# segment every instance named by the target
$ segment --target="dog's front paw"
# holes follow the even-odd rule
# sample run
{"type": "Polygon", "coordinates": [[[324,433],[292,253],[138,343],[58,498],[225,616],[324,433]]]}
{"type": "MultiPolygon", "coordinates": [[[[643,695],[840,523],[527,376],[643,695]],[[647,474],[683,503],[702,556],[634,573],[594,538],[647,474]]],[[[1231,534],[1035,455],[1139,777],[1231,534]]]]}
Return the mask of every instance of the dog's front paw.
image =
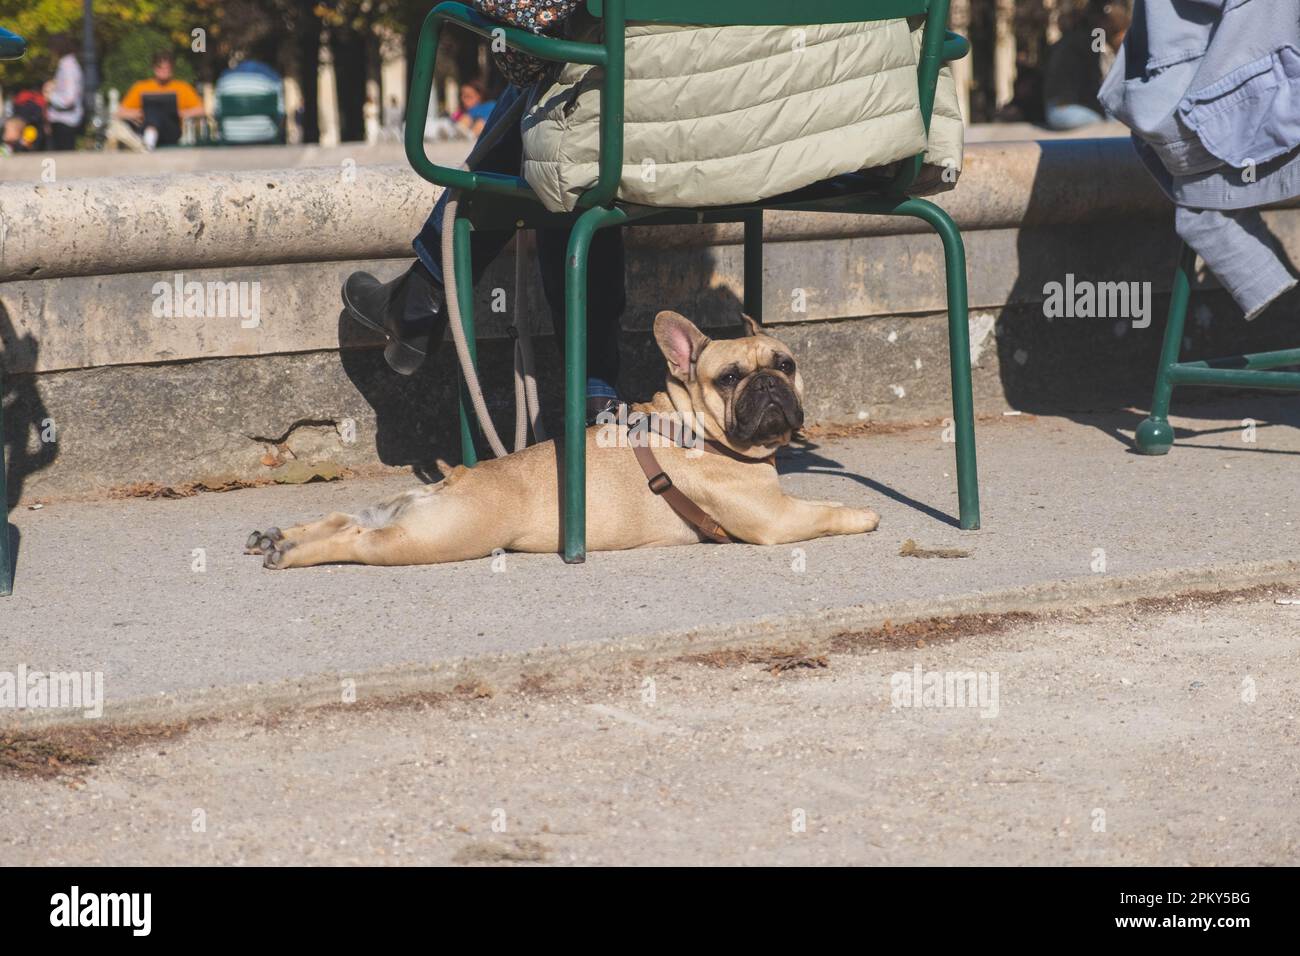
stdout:
{"type": "Polygon", "coordinates": [[[846,533],[865,533],[873,531],[878,527],[880,519],[877,513],[869,509],[854,509],[844,508],[839,514],[850,523],[851,529],[846,533]]]}

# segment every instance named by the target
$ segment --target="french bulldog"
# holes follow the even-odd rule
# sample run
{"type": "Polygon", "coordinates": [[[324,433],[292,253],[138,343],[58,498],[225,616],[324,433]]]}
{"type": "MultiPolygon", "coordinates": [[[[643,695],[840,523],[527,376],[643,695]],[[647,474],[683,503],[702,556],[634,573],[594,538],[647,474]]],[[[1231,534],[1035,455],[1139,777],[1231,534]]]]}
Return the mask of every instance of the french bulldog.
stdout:
{"type": "MultiPolygon", "coordinates": [[[[681,314],[666,310],[656,316],[653,333],[667,363],[667,386],[649,402],[633,405],[631,415],[608,416],[587,430],[587,549],[592,551],[699,544],[706,536],[651,487],[631,445],[650,440],[655,461],[671,483],[737,541],[765,546],[874,530],[880,521],[875,511],[790,497],[781,488],[773,458],[803,424],[803,382],[791,350],[746,315],[747,336],[713,340],[681,314]],[[647,431],[628,424],[633,420],[659,423],[647,431]]],[[[391,566],[429,564],[482,558],[499,549],[523,552],[558,552],[562,545],[560,452],[556,442],[547,441],[471,468],[443,466],[444,481],[405,492],[356,515],[335,513],[308,524],[251,533],[245,550],[263,556],[264,567],[275,570],[341,562],[391,566]]]]}

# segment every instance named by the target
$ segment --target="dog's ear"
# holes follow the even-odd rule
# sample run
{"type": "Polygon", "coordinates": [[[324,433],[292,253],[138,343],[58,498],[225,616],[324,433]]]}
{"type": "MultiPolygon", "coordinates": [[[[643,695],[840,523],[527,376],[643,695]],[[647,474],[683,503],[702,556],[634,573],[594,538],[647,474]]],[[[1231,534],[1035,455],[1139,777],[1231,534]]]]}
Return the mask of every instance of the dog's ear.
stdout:
{"type": "Polygon", "coordinates": [[[683,381],[688,381],[693,377],[695,361],[710,339],[689,320],[676,312],[662,311],[655,316],[654,327],[655,338],[666,359],[671,374],[683,381]]]}
{"type": "Polygon", "coordinates": [[[747,314],[742,313],[741,317],[746,328],[746,334],[750,336],[762,335],[762,327],[757,321],[747,314]]]}

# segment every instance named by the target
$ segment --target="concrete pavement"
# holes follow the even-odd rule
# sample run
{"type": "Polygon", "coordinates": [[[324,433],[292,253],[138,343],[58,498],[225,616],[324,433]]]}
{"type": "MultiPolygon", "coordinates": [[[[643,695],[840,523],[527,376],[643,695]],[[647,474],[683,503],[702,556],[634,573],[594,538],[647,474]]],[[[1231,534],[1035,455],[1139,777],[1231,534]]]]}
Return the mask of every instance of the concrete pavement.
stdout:
{"type": "MultiPolygon", "coordinates": [[[[1135,413],[1079,418],[998,417],[978,429],[985,527],[976,533],[956,530],[952,448],[939,425],[838,437],[822,434],[781,458],[785,487],[800,495],[870,505],[882,514],[881,528],[871,535],[772,548],[735,545],[593,554],[585,566],[567,567],[552,555],[520,555],[439,567],[382,569],[346,566],[271,573],[240,551],[248,530],[361,507],[415,480],[392,477],[203,494],[177,500],[52,501],[35,511],[23,504],[10,515],[21,535],[14,597],[0,601],[1,669],[102,671],[109,715],[207,713],[287,700],[336,699],[341,678],[378,693],[431,687],[534,662],[591,661],[782,637],[813,641],[856,627],[950,613],[1085,604],[1260,580],[1300,581],[1295,494],[1300,455],[1295,399],[1256,397],[1216,407],[1184,406],[1195,418],[1177,419],[1180,443],[1166,459],[1149,459],[1130,453],[1125,439],[1141,416],[1135,413]],[[966,550],[968,558],[929,559],[899,555],[909,539],[922,549],[966,550]]],[[[66,716],[27,710],[13,721],[66,716]]]]}

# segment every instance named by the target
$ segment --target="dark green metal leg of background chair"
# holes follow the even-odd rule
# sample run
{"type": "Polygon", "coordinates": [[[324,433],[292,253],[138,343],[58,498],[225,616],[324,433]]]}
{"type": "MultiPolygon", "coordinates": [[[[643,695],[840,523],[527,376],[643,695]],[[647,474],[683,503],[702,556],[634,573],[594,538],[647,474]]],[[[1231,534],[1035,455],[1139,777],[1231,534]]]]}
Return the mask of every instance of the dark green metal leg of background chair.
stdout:
{"type": "MultiPolygon", "coordinates": [[[[624,29],[626,21],[707,25],[801,25],[924,16],[926,20],[917,75],[921,114],[928,130],[941,64],[968,53],[966,40],[945,31],[949,0],[876,0],[868,5],[850,0],[806,0],[798,6],[776,0],[718,0],[706,5],[692,0],[586,0],[589,13],[604,20],[604,40],[596,44],[550,38],[491,21],[459,2],[442,2],[426,17],[419,40],[408,102],[405,147],[411,165],[424,179],[462,192],[453,234],[453,255],[462,323],[473,354],[474,330],[470,234],[473,228],[507,229],[564,226],[572,228],[566,257],[565,424],[563,440],[563,557],[570,564],[585,560],[586,498],[586,438],[587,260],[592,237],[598,229],[637,225],[734,222],[743,224],[744,308],[755,320],[762,320],[762,237],[764,209],[909,216],[923,220],[937,232],[944,248],[960,528],[977,529],[980,525],[969,346],[965,255],[960,231],[939,206],[906,194],[924,164],[920,154],[903,161],[891,182],[865,180],[858,191],[807,192],[750,205],[686,209],[623,206],[615,199],[622,172],[624,80],[624,29]],[[602,68],[599,181],[580,198],[575,213],[547,212],[524,179],[516,176],[438,166],[427,159],[423,140],[440,31],[446,21],[544,59],[581,63],[602,68]]],[[[463,462],[471,466],[478,462],[468,398],[462,385],[460,411],[463,462]]]]}
{"type": "MultiPolygon", "coordinates": [[[[13,557],[11,550],[7,516],[8,512],[7,483],[7,465],[4,452],[3,393],[3,364],[0,360],[0,596],[9,596],[12,591],[13,557]]],[[[21,37],[0,27],[0,60],[12,60],[21,58],[24,54],[27,42],[21,37]]]]}
{"type": "Polygon", "coordinates": [[[4,450],[3,390],[3,368],[0,364],[0,597],[11,595],[13,567],[11,553],[8,519],[7,476],[7,466],[4,450]]]}
{"type": "Polygon", "coordinates": [[[1179,362],[1196,258],[1195,252],[1184,243],[1180,249],[1172,287],[1170,305],[1157,373],[1150,414],[1136,429],[1136,449],[1145,455],[1162,455],[1168,453],[1174,442],[1174,431],[1167,418],[1174,388],[1179,385],[1192,385],[1300,391],[1300,371],[1272,371],[1278,367],[1300,365],[1300,348],[1224,357],[1198,361],[1179,362]]]}

